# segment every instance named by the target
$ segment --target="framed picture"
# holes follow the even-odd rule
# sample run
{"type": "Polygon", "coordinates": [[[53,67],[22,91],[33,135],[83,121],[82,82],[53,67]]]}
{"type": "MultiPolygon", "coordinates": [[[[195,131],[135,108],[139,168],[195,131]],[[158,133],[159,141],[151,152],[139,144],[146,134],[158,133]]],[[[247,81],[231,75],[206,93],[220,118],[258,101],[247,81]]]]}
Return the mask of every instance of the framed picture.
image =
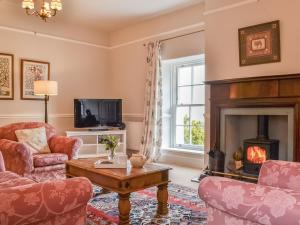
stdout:
{"type": "Polygon", "coordinates": [[[45,98],[42,96],[35,96],[34,93],[34,81],[41,80],[49,80],[50,78],[50,63],[48,62],[37,61],[31,60],[22,59],[21,62],[21,99],[26,100],[42,100],[45,98]]]}
{"type": "Polygon", "coordinates": [[[13,100],[14,98],[14,55],[10,54],[2,53],[0,53],[0,100],[13,100]]]}
{"type": "Polygon", "coordinates": [[[270,22],[253,26],[242,28],[239,29],[239,52],[240,66],[244,66],[260,64],[277,62],[281,62],[280,45],[280,25],[279,21],[270,22]]]}

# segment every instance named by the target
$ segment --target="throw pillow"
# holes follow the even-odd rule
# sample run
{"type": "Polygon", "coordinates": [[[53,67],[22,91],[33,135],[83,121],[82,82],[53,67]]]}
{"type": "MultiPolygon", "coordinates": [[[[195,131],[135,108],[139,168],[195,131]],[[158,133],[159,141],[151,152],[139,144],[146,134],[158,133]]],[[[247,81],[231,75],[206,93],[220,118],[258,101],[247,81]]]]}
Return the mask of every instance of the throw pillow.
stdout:
{"type": "Polygon", "coordinates": [[[39,127],[41,128],[26,129],[20,130],[16,130],[15,133],[17,137],[18,141],[24,144],[29,148],[32,153],[49,153],[51,152],[47,142],[46,130],[45,127],[39,127]]]}

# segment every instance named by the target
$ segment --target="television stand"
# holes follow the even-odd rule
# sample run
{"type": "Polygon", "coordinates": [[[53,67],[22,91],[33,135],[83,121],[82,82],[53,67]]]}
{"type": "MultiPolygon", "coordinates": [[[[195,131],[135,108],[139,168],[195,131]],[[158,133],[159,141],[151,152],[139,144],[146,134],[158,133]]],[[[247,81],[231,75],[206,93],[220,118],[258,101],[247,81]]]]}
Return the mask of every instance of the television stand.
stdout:
{"type": "MultiPolygon", "coordinates": [[[[121,130],[115,129],[117,130],[104,130],[106,131],[100,130],[101,131],[97,130],[90,131],[86,130],[78,131],[67,131],[66,134],[69,137],[78,137],[82,139],[83,140],[83,144],[79,150],[77,157],[79,158],[83,158],[100,157],[107,156],[108,154],[105,148],[104,144],[99,143],[102,137],[110,135],[119,137],[120,140],[119,143],[120,144],[117,149],[117,152],[126,154],[126,130],[121,130]]],[[[108,127],[104,127],[102,128],[106,128],[108,127]]],[[[96,128],[94,129],[98,129],[100,128],[96,128]]]]}
{"type": "Polygon", "coordinates": [[[95,131],[108,131],[111,129],[105,128],[91,128],[89,129],[87,130],[92,132],[95,131]]]}

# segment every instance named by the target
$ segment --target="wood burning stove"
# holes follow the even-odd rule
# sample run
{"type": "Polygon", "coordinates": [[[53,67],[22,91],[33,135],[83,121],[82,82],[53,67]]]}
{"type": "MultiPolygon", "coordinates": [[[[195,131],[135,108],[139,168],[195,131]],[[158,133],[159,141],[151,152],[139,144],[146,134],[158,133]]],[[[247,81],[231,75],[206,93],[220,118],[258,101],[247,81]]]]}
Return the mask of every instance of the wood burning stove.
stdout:
{"type": "Polygon", "coordinates": [[[258,118],[258,132],[257,138],[244,140],[244,155],[243,159],[244,165],[244,172],[251,174],[258,175],[263,162],[269,159],[277,160],[279,156],[278,157],[279,151],[279,140],[275,140],[269,139],[268,133],[269,125],[269,116],[261,115],[258,118]]]}

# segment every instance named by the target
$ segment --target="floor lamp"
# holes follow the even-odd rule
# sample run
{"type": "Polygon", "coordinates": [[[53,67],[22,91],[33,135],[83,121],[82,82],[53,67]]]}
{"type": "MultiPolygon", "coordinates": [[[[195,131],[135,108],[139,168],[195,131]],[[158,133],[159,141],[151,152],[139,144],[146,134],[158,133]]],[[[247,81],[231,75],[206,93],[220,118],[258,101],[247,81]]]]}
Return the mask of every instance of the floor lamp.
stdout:
{"type": "Polygon", "coordinates": [[[34,81],[34,95],[40,96],[44,96],[45,108],[45,123],[48,123],[48,113],[47,104],[49,100],[49,96],[54,96],[58,94],[58,85],[56,81],[42,80],[44,81],[34,81]]]}

